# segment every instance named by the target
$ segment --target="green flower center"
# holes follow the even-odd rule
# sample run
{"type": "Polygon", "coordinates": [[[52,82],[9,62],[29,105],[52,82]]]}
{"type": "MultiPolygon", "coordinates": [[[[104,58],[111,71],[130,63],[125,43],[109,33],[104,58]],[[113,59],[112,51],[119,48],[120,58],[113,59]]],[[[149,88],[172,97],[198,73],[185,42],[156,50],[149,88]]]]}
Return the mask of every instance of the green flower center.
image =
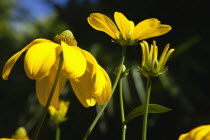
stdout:
{"type": "Polygon", "coordinates": [[[62,41],[69,45],[70,46],[77,46],[77,42],[73,35],[73,34],[70,30],[66,30],[64,31],[60,34],[55,36],[54,41],[55,42],[61,44],[61,40],[62,41]]]}

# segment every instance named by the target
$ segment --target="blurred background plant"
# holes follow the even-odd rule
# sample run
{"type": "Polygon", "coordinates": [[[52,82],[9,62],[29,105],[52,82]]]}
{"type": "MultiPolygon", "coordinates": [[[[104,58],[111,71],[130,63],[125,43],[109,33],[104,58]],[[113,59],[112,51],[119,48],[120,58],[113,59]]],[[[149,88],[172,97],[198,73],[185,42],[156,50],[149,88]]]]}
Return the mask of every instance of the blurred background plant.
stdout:
{"type": "MultiPolygon", "coordinates": [[[[44,38],[51,39],[57,34],[67,29],[71,30],[78,42],[78,46],[91,52],[102,66],[106,69],[112,79],[116,76],[113,73],[114,68],[118,65],[121,53],[121,49],[119,45],[112,43],[108,35],[96,31],[89,26],[87,22],[87,17],[94,12],[100,12],[112,18],[115,11],[123,12],[125,16],[137,23],[145,19],[154,17],[160,20],[164,24],[172,25],[172,30],[166,35],[146,40],[149,42],[156,40],[160,48],[169,42],[175,50],[168,63],[168,72],[158,78],[154,79],[150,103],[158,103],[174,110],[164,114],[150,114],[148,122],[148,140],[177,140],[180,134],[184,133],[199,125],[210,123],[210,97],[209,74],[210,68],[208,63],[210,48],[209,40],[210,34],[209,28],[210,22],[208,19],[210,16],[210,11],[208,7],[207,0],[199,1],[191,0],[180,1],[154,0],[134,0],[132,1],[124,0],[34,0],[33,2],[29,0],[0,0],[0,43],[1,47],[0,56],[0,71],[9,57],[36,38],[44,38]]],[[[28,79],[24,73],[23,67],[23,56],[15,66],[8,81],[0,80],[0,103],[1,107],[0,128],[0,137],[8,137],[20,126],[24,126],[27,130],[29,136],[32,136],[38,119],[43,108],[38,102],[35,96],[35,82],[28,79]]],[[[100,109],[100,106],[85,109],[79,102],[73,93],[71,88],[68,83],[61,97],[71,101],[71,105],[67,114],[68,120],[60,125],[62,133],[61,139],[81,139],[100,109]]],[[[140,45],[128,47],[125,64],[128,68],[134,66],[127,77],[124,78],[123,85],[125,109],[126,114],[144,102],[144,94],[145,80],[137,71],[136,67],[141,63],[141,50],[140,45]]],[[[118,92],[115,92],[112,99],[96,127],[90,135],[89,139],[120,139],[121,133],[120,108],[116,102],[118,102],[118,92]]],[[[138,117],[127,124],[127,139],[141,139],[141,123],[142,117],[138,117]]],[[[54,129],[47,118],[40,135],[40,140],[54,139],[54,129]]]]}

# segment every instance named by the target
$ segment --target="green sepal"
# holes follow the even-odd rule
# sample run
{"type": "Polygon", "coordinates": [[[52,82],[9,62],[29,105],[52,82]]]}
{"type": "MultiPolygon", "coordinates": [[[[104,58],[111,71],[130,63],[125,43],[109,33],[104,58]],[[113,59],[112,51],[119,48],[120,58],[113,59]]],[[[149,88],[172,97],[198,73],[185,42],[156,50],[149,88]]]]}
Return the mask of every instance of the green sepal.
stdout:
{"type": "MultiPolygon", "coordinates": [[[[124,125],[125,124],[128,122],[128,121],[133,119],[139,116],[144,114],[144,105],[140,105],[142,106],[139,106],[134,109],[129,113],[125,119],[124,125]]],[[[148,111],[148,113],[163,113],[171,111],[172,109],[165,107],[161,105],[155,104],[149,104],[148,111]]]]}
{"type": "Polygon", "coordinates": [[[168,67],[165,67],[159,71],[158,74],[162,74],[166,72],[168,69],[168,67]]]}

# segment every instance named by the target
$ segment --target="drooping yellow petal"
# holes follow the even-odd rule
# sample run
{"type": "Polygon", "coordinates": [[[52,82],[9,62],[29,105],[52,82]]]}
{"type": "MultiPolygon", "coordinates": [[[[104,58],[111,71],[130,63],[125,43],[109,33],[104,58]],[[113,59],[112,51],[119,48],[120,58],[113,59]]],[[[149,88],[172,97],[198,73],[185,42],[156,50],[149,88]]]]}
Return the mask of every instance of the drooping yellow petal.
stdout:
{"type": "Polygon", "coordinates": [[[159,22],[158,20],[154,18],[149,18],[151,19],[147,19],[143,21],[136,25],[136,26],[133,30],[133,32],[131,36],[131,40],[141,40],[153,37],[162,35],[170,31],[171,29],[172,28],[168,25],[166,25],[160,24],[160,20],[159,22]]]}
{"type": "Polygon", "coordinates": [[[96,100],[99,105],[102,105],[108,102],[111,96],[112,92],[112,85],[109,77],[105,70],[100,66],[99,67],[103,74],[106,80],[106,83],[105,84],[101,95],[96,97],[96,100]]]}
{"type": "Polygon", "coordinates": [[[96,104],[96,100],[97,101],[99,105],[105,104],[109,99],[111,96],[111,92],[112,88],[111,86],[111,82],[108,75],[104,69],[99,65],[98,64],[94,57],[88,52],[84,50],[82,50],[82,52],[85,57],[87,61],[87,68],[85,74],[80,77],[79,78],[74,80],[70,80],[72,87],[77,97],[80,101],[85,107],[93,106],[96,104]]]}
{"type": "Polygon", "coordinates": [[[91,72],[90,74],[87,70],[83,75],[84,76],[82,76],[77,79],[70,79],[70,82],[74,92],[80,102],[84,107],[88,107],[93,106],[96,104],[96,100],[95,99],[91,94],[92,89],[94,84],[91,80],[90,78],[91,76],[91,72]]]}
{"type": "Polygon", "coordinates": [[[79,48],[86,60],[89,65],[86,67],[86,71],[88,71],[92,74],[91,77],[92,79],[93,77],[96,72],[96,65],[98,65],[97,61],[96,60],[92,54],[87,51],[80,48],[79,48]]]}
{"type": "Polygon", "coordinates": [[[71,84],[74,92],[81,103],[86,107],[93,106],[96,104],[96,100],[95,99],[96,97],[101,95],[103,90],[104,84],[104,78],[101,71],[97,70],[99,69],[99,66],[97,62],[93,56],[88,52],[84,50],[81,50],[87,61],[87,67],[85,72],[82,76],[77,79],[70,79],[71,84]]]}
{"type": "Polygon", "coordinates": [[[119,12],[115,12],[114,15],[115,21],[121,33],[124,40],[126,40],[131,30],[133,30],[132,28],[134,27],[134,23],[133,22],[128,20],[123,14],[119,12]]]}
{"type": "Polygon", "coordinates": [[[86,51],[81,49],[81,51],[85,57],[88,63],[86,71],[87,71],[91,74],[90,78],[93,83],[93,85],[91,93],[93,97],[96,97],[100,95],[101,93],[102,95],[102,91],[106,81],[101,70],[100,71],[100,66],[98,64],[96,60],[92,54],[90,54],[90,53],[86,51]]]}
{"type": "MultiPolygon", "coordinates": [[[[57,72],[55,67],[52,67],[52,68],[49,75],[40,80],[36,80],[36,94],[39,101],[41,105],[45,106],[46,104],[51,90],[55,79],[56,73],[57,72]]],[[[61,93],[65,85],[66,81],[66,79],[62,72],[61,72],[59,77],[57,85],[52,99],[51,102],[50,106],[52,106],[57,109],[59,109],[59,96],[61,93]]]]}
{"type": "Polygon", "coordinates": [[[70,46],[65,43],[66,42],[61,42],[61,44],[63,51],[63,57],[64,59],[62,71],[63,71],[65,76],[70,79],[75,79],[83,75],[84,73],[86,68],[87,62],[84,56],[80,50],[81,49],[76,46],[70,46]]]}
{"type": "Polygon", "coordinates": [[[7,80],[9,75],[11,71],[11,70],[19,57],[20,57],[21,54],[29,49],[36,44],[44,42],[50,42],[50,40],[42,39],[37,39],[33,41],[31,43],[25,47],[20,51],[13,55],[6,63],[3,69],[2,76],[4,80],[7,80]]]}
{"type": "Polygon", "coordinates": [[[119,31],[116,26],[111,19],[104,15],[99,13],[94,13],[90,15],[91,16],[87,18],[88,22],[94,29],[105,32],[106,33],[110,36],[115,39],[118,39],[119,37],[119,31]]]}
{"type": "Polygon", "coordinates": [[[27,75],[29,78],[39,80],[48,75],[52,66],[53,66],[59,54],[57,54],[56,48],[61,46],[57,44],[52,42],[42,42],[44,43],[39,43],[30,48],[27,52],[25,57],[24,64],[25,71],[27,75]]]}
{"type": "Polygon", "coordinates": [[[92,95],[95,97],[97,97],[101,95],[103,91],[104,87],[106,84],[106,79],[103,72],[100,67],[100,65],[96,65],[96,72],[93,78],[94,82],[95,83],[92,91],[92,95]]]}

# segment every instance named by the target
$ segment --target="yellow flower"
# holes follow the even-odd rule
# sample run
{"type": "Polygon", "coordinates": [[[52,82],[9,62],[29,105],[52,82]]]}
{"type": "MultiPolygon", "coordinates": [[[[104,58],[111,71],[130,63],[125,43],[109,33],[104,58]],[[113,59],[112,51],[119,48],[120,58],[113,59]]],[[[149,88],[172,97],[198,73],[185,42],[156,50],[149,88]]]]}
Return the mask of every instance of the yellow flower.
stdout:
{"type": "Polygon", "coordinates": [[[26,129],[23,127],[19,127],[16,131],[14,135],[13,134],[12,138],[0,138],[0,140],[30,140],[27,135],[26,129]]]}
{"type": "Polygon", "coordinates": [[[50,118],[54,124],[55,123],[57,126],[60,122],[61,123],[67,120],[67,118],[65,117],[68,110],[69,104],[71,103],[67,102],[61,101],[59,103],[59,108],[58,110],[56,109],[52,106],[51,105],[48,109],[51,117],[50,118]]]}
{"type": "Polygon", "coordinates": [[[60,57],[63,57],[63,64],[62,68],[54,94],[50,106],[54,106],[57,110],[59,107],[59,96],[63,89],[65,85],[67,79],[69,79],[75,93],[79,100],[85,107],[94,106],[96,102],[100,105],[105,104],[109,99],[111,95],[111,82],[105,70],[99,65],[94,57],[88,52],[78,47],[77,48],[77,43],[73,36],[72,32],[67,30],[60,34],[55,37],[56,43],[52,41],[45,39],[37,39],[33,41],[28,45],[9,59],[4,66],[2,75],[3,79],[7,80],[11,70],[19,57],[23,52],[27,51],[25,56],[24,63],[24,68],[27,75],[30,79],[36,79],[36,92],[39,102],[44,106],[45,106],[49,96],[56,74],[60,57]]]}
{"type": "Polygon", "coordinates": [[[114,14],[114,18],[116,23],[116,26],[114,23],[111,19],[104,15],[99,13],[94,13],[90,15],[91,16],[87,18],[88,22],[94,29],[105,32],[106,33],[113,38],[117,42],[122,45],[133,45],[137,43],[137,41],[153,37],[162,35],[170,31],[171,27],[168,25],[160,24],[160,20],[159,22],[158,19],[154,18],[147,19],[142,21],[135,26],[133,22],[133,21],[128,20],[123,14],[119,12],[115,12],[114,14]]]}
{"type": "Polygon", "coordinates": [[[165,73],[163,72],[167,71],[167,67],[165,67],[165,65],[170,55],[171,55],[174,50],[174,49],[167,50],[169,49],[169,44],[166,45],[159,59],[159,61],[157,60],[158,56],[158,47],[156,46],[156,42],[154,41],[149,50],[149,46],[148,43],[145,41],[139,44],[141,44],[142,52],[142,66],[139,68],[141,73],[146,77],[153,76],[158,76],[160,74],[165,73]]]}
{"type": "Polygon", "coordinates": [[[210,125],[204,125],[197,127],[193,129],[189,132],[181,135],[178,140],[210,140],[210,125]]]}

